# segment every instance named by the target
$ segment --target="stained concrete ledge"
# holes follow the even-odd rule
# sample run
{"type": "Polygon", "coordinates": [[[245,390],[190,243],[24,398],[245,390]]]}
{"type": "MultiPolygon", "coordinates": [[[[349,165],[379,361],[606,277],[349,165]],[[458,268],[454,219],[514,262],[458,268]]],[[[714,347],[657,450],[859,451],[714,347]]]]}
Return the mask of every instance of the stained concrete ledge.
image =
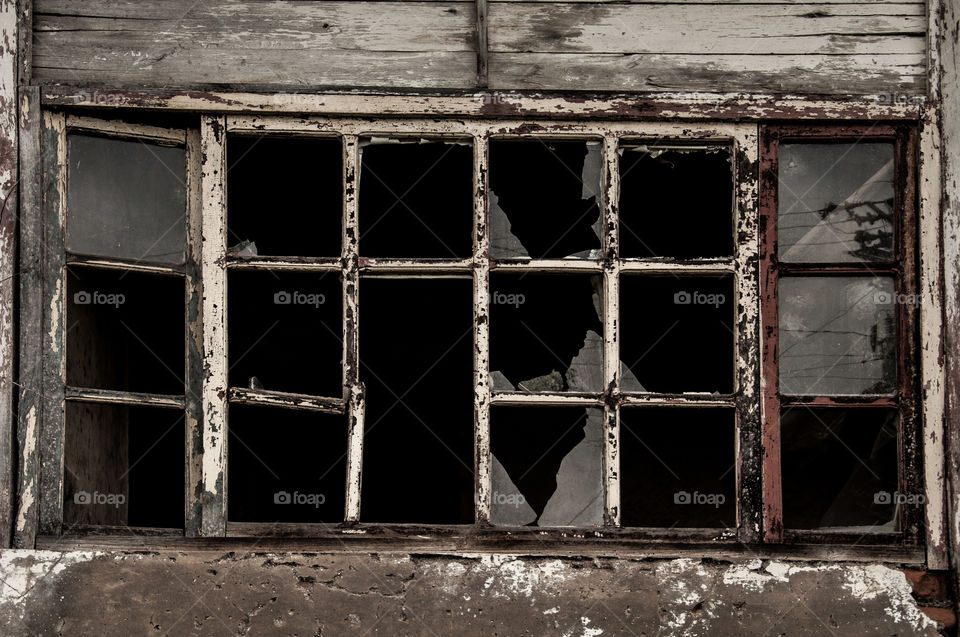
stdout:
{"type": "Polygon", "coordinates": [[[495,555],[427,556],[387,554],[145,553],[106,553],[9,550],[0,553],[0,635],[295,635],[299,636],[382,635],[472,635],[592,637],[603,635],[671,636],[800,635],[885,636],[938,635],[938,625],[919,610],[904,572],[881,565],[847,564],[808,564],[761,561],[726,563],[695,560],[563,559],[495,555]]]}

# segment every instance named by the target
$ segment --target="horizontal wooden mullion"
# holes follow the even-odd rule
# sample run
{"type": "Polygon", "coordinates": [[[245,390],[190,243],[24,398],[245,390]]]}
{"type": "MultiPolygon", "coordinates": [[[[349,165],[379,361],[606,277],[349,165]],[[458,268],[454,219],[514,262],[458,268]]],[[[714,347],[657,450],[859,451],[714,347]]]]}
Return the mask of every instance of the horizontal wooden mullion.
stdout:
{"type": "Polygon", "coordinates": [[[228,269],[235,270],[276,271],[325,272],[340,271],[342,266],[340,257],[305,257],[283,256],[241,256],[228,254],[226,262],[228,269]]]}
{"type": "Polygon", "coordinates": [[[185,397],[181,395],[158,394],[89,388],[67,387],[64,392],[66,401],[91,403],[184,409],[185,407],[185,397]]]}
{"type": "Polygon", "coordinates": [[[253,405],[279,407],[289,409],[318,412],[339,415],[345,414],[346,409],[345,402],[342,398],[325,397],[303,394],[283,392],[270,390],[233,387],[228,390],[229,402],[233,404],[253,405]]]}
{"type": "Polygon", "coordinates": [[[112,258],[90,257],[80,255],[66,254],[66,265],[73,267],[79,266],[87,268],[117,270],[176,276],[183,276],[185,272],[185,265],[169,265],[153,264],[130,260],[112,258]]]}
{"type": "Polygon", "coordinates": [[[861,395],[839,396],[800,396],[780,395],[780,403],[782,407],[795,407],[799,406],[818,407],[850,407],[869,408],[873,407],[890,408],[899,408],[900,401],[897,396],[887,395],[861,395]]]}

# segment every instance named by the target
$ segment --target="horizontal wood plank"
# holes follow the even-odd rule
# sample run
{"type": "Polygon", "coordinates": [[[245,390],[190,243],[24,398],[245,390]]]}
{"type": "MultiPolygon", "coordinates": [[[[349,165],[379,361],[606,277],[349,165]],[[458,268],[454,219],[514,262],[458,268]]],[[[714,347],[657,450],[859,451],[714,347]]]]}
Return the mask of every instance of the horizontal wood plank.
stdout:
{"type": "Polygon", "coordinates": [[[491,53],[490,88],[501,90],[563,90],[572,87],[588,87],[593,90],[626,91],[735,91],[810,94],[835,94],[922,93],[925,86],[925,55],[907,54],[859,56],[830,56],[666,55],[491,53]]]}

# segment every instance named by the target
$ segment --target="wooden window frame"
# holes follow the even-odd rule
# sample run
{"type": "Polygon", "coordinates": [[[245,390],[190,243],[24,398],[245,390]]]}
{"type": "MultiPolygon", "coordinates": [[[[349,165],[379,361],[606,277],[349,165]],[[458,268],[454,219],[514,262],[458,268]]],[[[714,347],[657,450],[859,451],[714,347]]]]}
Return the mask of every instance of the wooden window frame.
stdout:
{"type": "Polygon", "coordinates": [[[897,380],[895,392],[889,395],[828,396],[824,395],[785,395],[781,393],[779,380],[778,283],[781,275],[812,276],[876,275],[894,279],[896,293],[918,299],[919,275],[917,264],[917,192],[915,180],[918,145],[915,128],[909,125],[871,124],[801,125],[765,125],[761,127],[761,188],[760,213],[764,235],[761,240],[761,305],[763,344],[763,433],[764,449],[763,478],[764,503],[763,512],[764,538],[769,542],[829,542],[854,545],[868,537],[870,542],[920,546],[924,512],[921,507],[910,506],[899,508],[898,532],[867,532],[784,529],[781,483],[781,451],[780,424],[781,408],[799,406],[830,408],[896,408],[898,415],[898,491],[905,493],[923,493],[921,427],[916,398],[919,358],[918,310],[914,304],[898,303],[894,305],[897,315],[897,380]],[[891,262],[877,263],[862,261],[843,263],[780,263],[777,255],[778,235],[779,149],[782,142],[818,142],[855,143],[861,141],[893,143],[895,160],[894,253],[891,262]]]}
{"type": "MultiPolygon", "coordinates": [[[[836,536],[787,538],[787,543],[763,543],[764,529],[760,383],[759,146],[760,121],[773,117],[885,119],[915,125],[926,109],[922,104],[842,104],[812,100],[785,103],[756,100],[705,102],[660,97],[611,110],[609,101],[567,103],[560,99],[521,96],[508,110],[516,118],[491,120],[486,103],[470,97],[328,96],[186,95],[155,96],[126,93],[115,102],[117,115],[141,109],[186,110],[200,114],[200,127],[185,131],[188,148],[195,148],[197,161],[188,162],[189,196],[193,222],[188,225],[188,242],[201,256],[192,264],[195,283],[187,287],[192,306],[188,373],[199,400],[184,403],[195,421],[187,436],[187,493],[184,531],[63,528],[61,477],[46,469],[37,477],[39,533],[31,536],[29,508],[14,531],[41,547],[88,546],[232,546],[239,538],[255,536],[257,545],[274,548],[363,546],[424,547],[439,551],[486,550],[589,554],[608,550],[646,555],[785,556],[888,560],[921,564],[924,550],[913,544],[853,545],[836,536]],[[738,527],[733,534],[709,530],[622,529],[616,526],[617,446],[606,443],[604,465],[606,484],[605,527],[568,529],[489,527],[489,467],[477,462],[478,490],[476,524],[456,526],[379,525],[366,524],[262,526],[258,528],[226,522],[225,509],[224,409],[229,401],[289,406],[289,397],[227,389],[224,368],[218,372],[216,361],[226,357],[214,326],[225,327],[223,287],[215,285],[226,273],[213,274],[208,266],[227,256],[220,240],[225,204],[225,141],[227,132],[338,135],[353,141],[364,135],[439,137],[446,135],[474,137],[476,176],[475,223],[486,224],[486,143],[495,135],[604,140],[604,174],[610,176],[603,194],[603,215],[616,218],[616,153],[610,139],[736,139],[735,168],[738,211],[749,211],[750,225],[738,225],[733,262],[675,262],[653,259],[608,260],[617,233],[608,233],[600,269],[608,280],[612,271],[658,273],[733,272],[736,281],[752,280],[752,285],[737,285],[736,331],[754,336],[736,340],[736,391],[732,396],[655,395],[553,396],[544,397],[544,404],[599,404],[608,410],[608,428],[619,426],[609,415],[621,405],[732,406],[737,410],[738,527]],[[203,373],[204,360],[213,355],[212,373],[203,373]]],[[[344,241],[344,258],[326,264],[259,258],[231,264],[230,268],[336,269],[344,272],[344,291],[365,271],[409,271],[490,272],[479,238],[471,260],[414,263],[403,260],[363,259],[344,241]]],[[[65,139],[66,121],[77,121],[77,115],[41,110],[39,98],[27,114],[39,119],[44,161],[37,180],[48,193],[56,181],[42,176],[58,173],[56,146],[65,139]]],[[[47,392],[36,440],[45,457],[62,442],[63,400],[55,391],[62,374],[42,366],[47,392]]],[[[489,452],[489,405],[540,399],[491,392],[485,384],[486,359],[476,363],[475,451],[478,458],[489,452]]],[[[357,371],[344,368],[356,380],[342,398],[302,405],[319,411],[344,409],[349,415],[353,454],[362,443],[363,394],[357,371]]],[[[942,457],[925,439],[923,449],[929,498],[928,519],[943,505],[942,481],[931,483],[931,470],[942,457]]],[[[58,343],[49,328],[63,314],[46,285],[43,300],[52,311],[44,319],[45,360],[55,362],[58,343]]],[[[61,196],[42,198],[48,237],[62,240],[61,196]]],[[[41,96],[45,107],[70,107],[71,114],[98,104],[50,89],[41,96]]],[[[497,267],[551,271],[590,271],[596,264],[535,262],[497,267]]],[[[921,195],[920,222],[931,225],[935,193],[926,187],[921,195]]],[[[356,200],[344,201],[344,233],[356,226],[356,200]]],[[[936,140],[925,125],[920,149],[929,157],[936,140]]],[[[345,294],[344,320],[357,320],[357,305],[345,294]]],[[[357,181],[355,159],[344,164],[344,182],[357,181]]],[[[55,259],[44,266],[44,283],[56,284],[55,259]]],[[[617,343],[605,335],[605,374],[617,343]]],[[[25,469],[39,468],[38,451],[29,450],[25,469]]],[[[924,348],[923,373],[939,370],[924,348]]],[[[477,338],[489,339],[486,323],[475,320],[477,338]]],[[[937,273],[924,261],[921,276],[928,283],[937,273]]],[[[605,284],[606,310],[617,295],[605,284]]],[[[490,311],[483,301],[475,306],[475,318],[490,311]]],[[[356,352],[356,340],[345,339],[345,350],[356,352]]],[[[924,320],[924,341],[936,335],[924,320]]],[[[359,518],[348,500],[347,520],[359,518]]],[[[474,293],[487,291],[475,276],[474,293]]],[[[922,411],[937,412],[927,397],[922,411]]],[[[358,466],[350,466],[350,476],[359,476],[358,466]]]]}

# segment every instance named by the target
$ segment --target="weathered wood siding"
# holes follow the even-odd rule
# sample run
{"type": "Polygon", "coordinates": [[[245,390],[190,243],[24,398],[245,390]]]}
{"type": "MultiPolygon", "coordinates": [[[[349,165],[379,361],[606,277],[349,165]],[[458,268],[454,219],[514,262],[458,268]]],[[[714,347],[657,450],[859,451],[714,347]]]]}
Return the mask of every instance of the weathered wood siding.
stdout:
{"type": "MultiPolygon", "coordinates": [[[[926,9],[924,2],[890,2],[875,0],[749,3],[742,0],[689,0],[682,2],[488,2],[489,87],[502,90],[747,91],[834,94],[922,93],[925,89],[926,9]]],[[[37,81],[79,86],[197,88],[250,87],[306,90],[333,87],[469,89],[478,85],[476,5],[468,1],[374,2],[349,1],[177,0],[40,0],[35,7],[33,64],[37,81]]]]}

